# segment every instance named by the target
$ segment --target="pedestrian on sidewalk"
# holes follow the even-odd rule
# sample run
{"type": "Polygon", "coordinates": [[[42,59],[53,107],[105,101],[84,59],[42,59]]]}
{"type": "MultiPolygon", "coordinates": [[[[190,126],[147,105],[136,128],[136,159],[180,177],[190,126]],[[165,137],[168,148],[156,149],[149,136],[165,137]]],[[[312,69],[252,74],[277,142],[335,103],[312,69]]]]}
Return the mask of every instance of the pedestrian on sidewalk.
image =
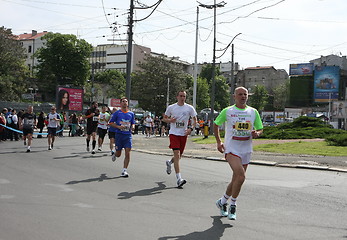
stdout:
{"type": "Polygon", "coordinates": [[[85,115],[85,119],[87,119],[87,135],[86,140],[87,148],[86,148],[89,153],[90,149],[90,140],[92,137],[92,154],[95,154],[96,140],[96,134],[99,116],[98,103],[94,101],[93,103],[92,101],[91,107],[86,111],[85,115]]]}
{"type": "Polygon", "coordinates": [[[129,165],[130,159],[130,153],[132,146],[132,131],[134,130],[135,122],[135,114],[131,111],[129,111],[128,106],[128,99],[124,97],[121,100],[121,109],[115,112],[112,116],[108,124],[115,129],[115,135],[114,139],[115,139],[116,152],[112,156],[112,161],[116,161],[116,157],[120,157],[123,147],[125,151],[125,155],[123,164],[123,168],[121,174],[122,177],[128,177],[129,175],[127,169],[129,165]]]}
{"type": "Polygon", "coordinates": [[[23,131],[23,135],[24,145],[27,145],[27,151],[25,152],[29,152],[31,151],[31,147],[33,136],[33,132],[35,127],[36,128],[37,121],[36,116],[33,112],[33,106],[29,105],[26,112],[22,115],[19,121],[20,126],[18,127],[23,131]],[[26,139],[28,139],[28,142],[26,142],[26,139]]]}
{"type": "Polygon", "coordinates": [[[53,148],[54,143],[57,130],[58,127],[61,119],[60,120],[60,115],[56,112],[56,108],[57,107],[53,106],[51,107],[51,111],[47,116],[48,126],[47,124],[48,140],[48,150],[52,150],[53,148]]]}
{"type": "Polygon", "coordinates": [[[163,121],[170,124],[169,136],[170,142],[169,148],[173,149],[173,157],[169,160],[166,161],[166,170],[167,174],[171,174],[171,164],[174,164],[174,168],[176,173],[177,183],[177,187],[182,187],[186,182],[186,180],[182,178],[180,168],[179,162],[186,146],[187,136],[191,134],[195,127],[197,123],[197,115],[196,111],[192,105],[185,103],[186,99],[186,91],[182,90],[177,93],[177,103],[168,106],[165,112],[164,116],[163,121]],[[188,123],[191,116],[192,120],[192,125],[189,126],[188,123]]]}
{"type": "Polygon", "coordinates": [[[246,105],[248,98],[248,90],[243,87],[237,87],[234,92],[234,96],[235,104],[224,109],[221,112],[214,122],[214,133],[217,143],[217,150],[225,154],[225,157],[230,166],[233,173],[231,181],[228,185],[226,191],[222,197],[217,200],[216,204],[220,211],[221,216],[226,216],[231,220],[236,220],[236,201],[245,180],[245,174],[251,158],[252,151],[252,139],[259,137],[263,130],[262,122],[258,112],[256,109],[246,105]],[[225,143],[223,144],[221,140],[219,128],[225,122],[225,143]],[[230,197],[230,206],[228,210],[228,201],[230,197]]]}

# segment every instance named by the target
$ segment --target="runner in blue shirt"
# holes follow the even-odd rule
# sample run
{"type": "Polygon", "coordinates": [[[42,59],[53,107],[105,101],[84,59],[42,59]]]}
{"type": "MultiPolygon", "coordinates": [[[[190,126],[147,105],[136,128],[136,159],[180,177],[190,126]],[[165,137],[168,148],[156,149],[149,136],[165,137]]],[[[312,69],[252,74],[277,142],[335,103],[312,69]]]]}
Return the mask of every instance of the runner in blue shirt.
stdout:
{"type": "Polygon", "coordinates": [[[125,150],[125,154],[122,173],[121,174],[122,177],[128,177],[127,169],[130,161],[130,153],[132,146],[132,131],[134,130],[135,120],[135,116],[133,112],[129,111],[128,106],[128,99],[124,97],[121,100],[121,109],[115,112],[112,116],[109,122],[109,126],[115,129],[115,140],[116,152],[112,156],[112,161],[116,161],[116,157],[120,157],[123,147],[125,150]]]}

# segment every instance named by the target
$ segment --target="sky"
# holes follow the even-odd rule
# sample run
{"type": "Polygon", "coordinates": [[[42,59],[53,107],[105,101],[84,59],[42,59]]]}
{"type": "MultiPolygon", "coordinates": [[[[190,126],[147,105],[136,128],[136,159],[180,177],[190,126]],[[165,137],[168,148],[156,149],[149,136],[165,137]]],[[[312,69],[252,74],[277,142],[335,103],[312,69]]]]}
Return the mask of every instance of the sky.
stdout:
{"type": "MultiPolygon", "coordinates": [[[[234,45],[234,61],[239,63],[241,69],[259,66],[272,66],[278,69],[284,69],[289,73],[289,64],[296,63],[306,63],[313,59],[332,54],[343,56],[347,55],[347,0],[340,0],[224,0],[224,7],[216,7],[216,62],[231,62],[231,47],[224,50],[232,41],[234,45]]],[[[95,46],[99,44],[127,44],[127,29],[130,0],[5,0],[0,0],[0,25],[12,29],[13,34],[29,33],[33,30],[76,35],[95,46]]],[[[199,6],[199,15],[196,10],[199,4],[214,5],[214,0],[162,0],[156,9],[148,8],[156,4],[158,0],[134,0],[136,9],[134,13],[134,20],[139,20],[134,23],[134,43],[148,47],[154,52],[177,57],[190,63],[194,63],[197,31],[197,16],[198,22],[197,63],[212,62],[213,57],[214,23],[214,10],[199,6]]],[[[217,4],[223,1],[215,0],[217,4]]]]}

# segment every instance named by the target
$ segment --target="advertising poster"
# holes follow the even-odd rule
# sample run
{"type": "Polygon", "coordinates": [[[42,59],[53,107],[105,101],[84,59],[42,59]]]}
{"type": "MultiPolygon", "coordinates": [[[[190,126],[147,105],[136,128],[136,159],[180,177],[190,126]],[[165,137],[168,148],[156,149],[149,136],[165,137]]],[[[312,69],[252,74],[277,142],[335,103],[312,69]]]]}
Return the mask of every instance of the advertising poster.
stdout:
{"type": "Polygon", "coordinates": [[[58,87],[56,97],[57,95],[56,102],[57,112],[66,111],[82,111],[83,109],[83,89],[73,88],[62,87],[58,87]]]}
{"type": "Polygon", "coordinates": [[[314,76],[314,101],[317,102],[327,102],[335,100],[338,100],[338,93],[340,77],[340,67],[338,66],[325,66],[318,67],[318,65],[315,69],[314,76]]]}
{"type": "MultiPolygon", "coordinates": [[[[121,99],[118,99],[110,98],[108,102],[108,106],[111,107],[115,108],[119,108],[121,107],[120,100],[121,99]]],[[[129,103],[129,108],[133,108],[137,107],[138,103],[138,100],[130,100],[129,103]]]]}
{"type": "Polygon", "coordinates": [[[314,67],[313,63],[301,63],[299,64],[290,64],[290,66],[289,75],[294,76],[294,75],[298,76],[313,75],[313,71],[314,67]]]}

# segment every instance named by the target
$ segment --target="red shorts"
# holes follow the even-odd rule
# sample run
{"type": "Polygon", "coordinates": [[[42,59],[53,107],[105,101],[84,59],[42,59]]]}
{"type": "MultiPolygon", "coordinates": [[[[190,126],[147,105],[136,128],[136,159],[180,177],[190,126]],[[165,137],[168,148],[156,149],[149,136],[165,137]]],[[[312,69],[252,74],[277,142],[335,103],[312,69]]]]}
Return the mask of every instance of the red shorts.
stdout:
{"type": "Polygon", "coordinates": [[[180,150],[180,154],[182,155],[184,151],[187,139],[187,136],[179,136],[171,134],[169,135],[170,143],[169,148],[173,149],[174,150],[180,150]]]}

